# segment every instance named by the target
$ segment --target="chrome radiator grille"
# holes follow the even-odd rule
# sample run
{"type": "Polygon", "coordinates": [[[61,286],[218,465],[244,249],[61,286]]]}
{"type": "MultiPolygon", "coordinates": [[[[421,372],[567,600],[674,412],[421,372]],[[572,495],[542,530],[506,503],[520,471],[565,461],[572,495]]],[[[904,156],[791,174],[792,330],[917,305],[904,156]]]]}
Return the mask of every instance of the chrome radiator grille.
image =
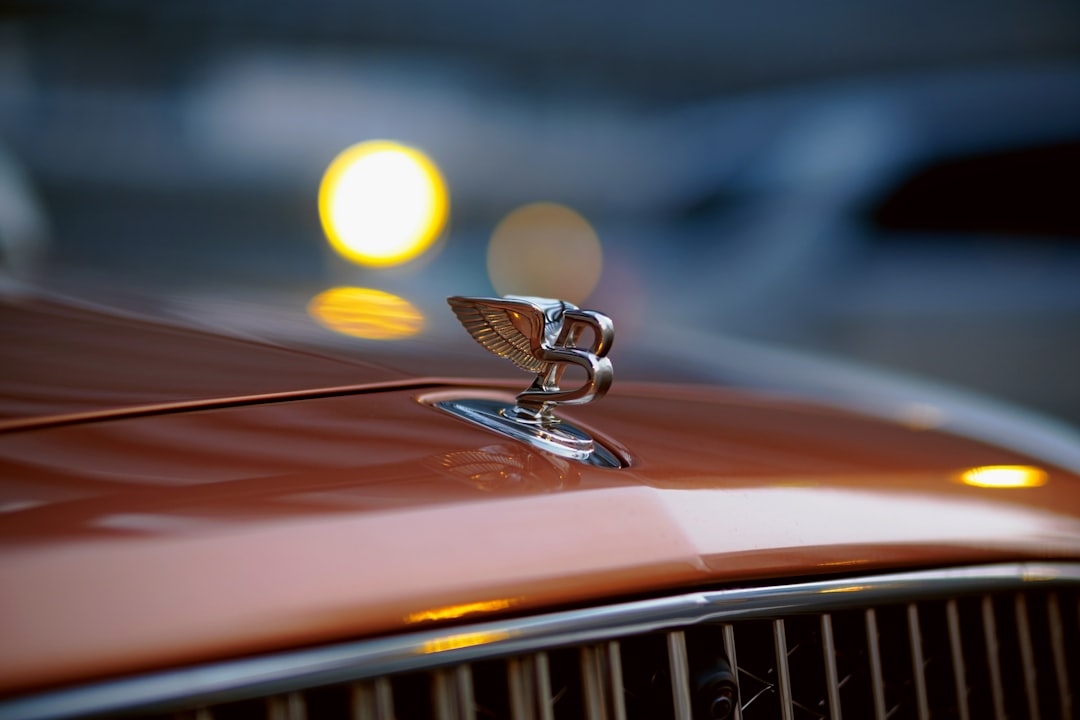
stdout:
{"type": "Polygon", "coordinates": [[[1059,564],[969,568],[695,594],[352,644],[113,683],[0,705],[0,717],[46,717],[126,711],[145,717],[298,720],[310,718],[481,720],[491,718],[558,720],[563,718],[676,719],[721,717],[747,720],[821,718],[1073,718],[1078,711],[1075,695],[1080,685],[1080,566],[1059,564]]]}

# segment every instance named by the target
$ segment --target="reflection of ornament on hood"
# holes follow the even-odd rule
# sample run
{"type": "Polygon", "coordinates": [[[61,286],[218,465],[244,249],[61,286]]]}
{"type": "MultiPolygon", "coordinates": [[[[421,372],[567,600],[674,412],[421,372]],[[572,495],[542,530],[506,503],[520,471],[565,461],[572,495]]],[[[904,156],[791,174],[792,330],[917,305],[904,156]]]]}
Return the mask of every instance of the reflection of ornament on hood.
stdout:
{"type": "Polygon", "coordinates": [[[601,466],[618,467],[624,465],[610,451],[584,431],[556,417],[553,411],[556,406],[588,403],[603,396],[611,385],[613,374],[611,361],[606,357],[614,340],[613,322],[608,317],[595,311],[583,310],[563,301],[543,298],[510,296],[504,298],[460,297],[448,297],[448,303],[473,338],[492,353],[508,359],[520,368],[535,375],[532,384],[518,395],[513,405],[494,400],[467,398],[436,401],[435,406],[488,428],[558,455],[601,466]],[[566,389],[559,386],[569,365],[582,368],[586,376],[579,386],[566,389]],[[586,329],[590,334],[589,342],[582,344],[586,329]]]}
{"type": "Polygon", "coordinates": [[[561,490],[577,485],[579,481],[579,473],[574,464],[566,459],[532,452],[517,444],[497,444],[473,450],[465,450],[450,452],[436,458],[440,470],[458,480],[464,481],[476,489],[487,492],[545,492],[561,490]]]}

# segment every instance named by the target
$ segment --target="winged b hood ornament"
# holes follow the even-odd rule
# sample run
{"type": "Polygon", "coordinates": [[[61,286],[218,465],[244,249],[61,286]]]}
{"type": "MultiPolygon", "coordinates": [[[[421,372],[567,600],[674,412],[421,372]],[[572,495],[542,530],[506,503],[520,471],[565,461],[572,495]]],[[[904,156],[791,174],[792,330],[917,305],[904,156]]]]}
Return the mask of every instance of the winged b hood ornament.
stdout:
{"type": "Polygon", "coordinates": [[[517,414],[522,418],[539,420],[552,419],[551,408],[557,404],[583,404],[602,397],[611,385],[613,374],[611,362],[606,356],[614,340],[614,327],[609,317],[594,311],[582,310],[564,301],[530,297],[509,296],[505,298],[471,298],[454,296],[447,301],[463,325],[480,344],[496,355],[507,358],[523,370],[537,374],[531,386],[517,396],[517,414]],[[559,384],[569,363],[585,369],[586,380],[579,388],[562,390],[559,384]],[[578,344],[586,328],[591,328],[593,337],[590,346],[580,348],[578,344]]]}
{"type": "Polygon", "coordinates": [[[517,395],[515,405],[480,399],[466,399],[434,402],[436,406],[501,433],[563,456],[596,464],[616,467],[622,464],[605,448],[582,430],[556,417],[553,410],[557,405],[588,403],[603,396],[611,385],[613,374],[611,361],[606,357],[615,338],[612,320],[599,312],[584,310],[561,300],[520,296],[501,297],[448,297],[449,305],[468,332],[487,350],[512,362],[524,371],[535,374],[532,385],[517,395]],[[585,380],[566,389],[561,385],[565,371],[571,364],[583,368],[585,380]]]}

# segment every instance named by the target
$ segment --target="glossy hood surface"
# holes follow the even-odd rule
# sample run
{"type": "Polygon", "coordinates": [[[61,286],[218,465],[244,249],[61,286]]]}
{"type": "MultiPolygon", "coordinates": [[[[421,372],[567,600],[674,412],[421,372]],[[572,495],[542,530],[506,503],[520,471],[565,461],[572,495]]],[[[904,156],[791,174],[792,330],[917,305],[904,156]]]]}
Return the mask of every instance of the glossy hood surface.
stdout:
{"type": "MultiPolygon", "coordinates": [[[[244,343],[223,350],[225,368],[219,377],[212,361],[185,375],[163,350],[154,355],[155,378],[123,404],[81,403],[95,411],[73,414],[65,395],[91,398],[101,386],[114,393],[125,373],[91,370],[86,388],[60,387],[50,411],[10,415],[0,444],[0,691],[12,691],[390,632],[492,613],[524,613],[703,586],[878,569],[1011,559],[1080,557],[1080,478],[1032,459],[973,441],[806,404],[723,389],[618,383],[601,403],[559,412],[592,432],[629,463],[624,469],[598,468],[554,457],[452,417],[429,404],[449,396],[511,398],[517,387],[461,381],[410,379],[358,364],[352,385],[348,363],[289,354],[288,368],[312,363],[314,379],[342,383],[338,390],[316,381],[306,391],[287,373],[250,378],[234,396],[222,393],[247,350],[263,358],[290,351],[244,343]],[[1034,487],[992,490],[959,482],[971,467],[1026,465],[1044,472],[1034,487]],[[283,378],[276,396],[268,383],[283,378]]],[[[115,340],[141,358],[140,332],[115,340]]]]}

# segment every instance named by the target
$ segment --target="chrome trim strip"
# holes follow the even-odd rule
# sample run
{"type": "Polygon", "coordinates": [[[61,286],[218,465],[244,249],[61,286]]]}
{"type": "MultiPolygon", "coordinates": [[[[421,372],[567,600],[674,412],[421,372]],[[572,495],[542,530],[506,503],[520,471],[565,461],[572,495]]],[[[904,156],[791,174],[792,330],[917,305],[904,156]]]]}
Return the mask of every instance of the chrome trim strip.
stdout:
{"type": "Polygon", "coordinates": [[[1000,665],[999,648],[993,604],[993,598],[986,594],[981,601],[981,611],[983,624],[988,667],[990,674],[992,695],[996,720],[1006,720],[1000,665]]]}
{"type": "Polygon", "coordinates": [[[823,613],[820,618],[823,652],[828,695],[829,715],[833,720],[841,720],[842,715],[839,691],[840,686],[836,664],[836,655],[832,624],[832,618],[830,613],[823,613]]]}
{"type": "Polygon", "coordinates": [[[884,692],[884,685],[879,646],[879,635],[877,625],[876,612],[874,608],[867,608],[864,613],[868,647],[868,655],[872,684],[872,691],[875,715],[875,720],[886,720],[887,714],[884,692]]]}
{"type": "Polygon", "coordinates": [[[1023,593],[1017,592],[1014,597],[1014,606],[1025,684],[1029,720],[1041,720],[1038,702],[1038,691],[1035,670],[1035,660],[1026,601],[1023,593]]]}
{"type": "Polygon", "coordinates": [[[949,599],[946,604],[947,618],[956,694],[959,713],[959,720],[971,720],[968,706],[968,691],[966,677],[966,670],[964,661],[958,607],[955,599],[949,599]]]}
{"type": "Polygon", "coordinates": [[[925,674],[925,665],[917,604],[909,603],[907,607],[907,615],[913,667],[913,674],[919,720],[930,720],[930,715],[925,674]]]}
{"type": "MultiPolygon", "coordinates": [[[[723,637],[726,655],[730,666],[736,674],[737,678],[738,669],[734,630],[734,626],[726,623],[723,627],[723,637]]],[[[742,720],[742,711],[741,713],[742,699],[741,696],[737,698],[733,712],[732,720],[742,720]]]]}
{"type": "Polygon", "coordinates": [[[379,676],[494,657],[528,653],[556,645],[600,642],[631,634],[669,630],[701,622],[773,617],[792,612],[823,612],[955,595],[1080,584],[1080,563],[1051,563],[1033,562],[954,568],[693,593],[618,604],[416,632],[167,671],[38,694],[0,702],[0,719],[39,720],[121,712],[137,708],[146,712],[166,711],[183,704],[209,704],[379,676]],[[471,644],[449,642],[467,639],[471,644]]]}
{"type": "Polygon", "coordinates": [[[1060,702],[1062,718],[1072,718],[1072,698],[1068,676],[1064,640],[1064,628],[1060,608],[1060,603],[1057,592],[1049,593],[1047,601],[1048,607],[1048,617],[1051,643],[1060,702]]]}

